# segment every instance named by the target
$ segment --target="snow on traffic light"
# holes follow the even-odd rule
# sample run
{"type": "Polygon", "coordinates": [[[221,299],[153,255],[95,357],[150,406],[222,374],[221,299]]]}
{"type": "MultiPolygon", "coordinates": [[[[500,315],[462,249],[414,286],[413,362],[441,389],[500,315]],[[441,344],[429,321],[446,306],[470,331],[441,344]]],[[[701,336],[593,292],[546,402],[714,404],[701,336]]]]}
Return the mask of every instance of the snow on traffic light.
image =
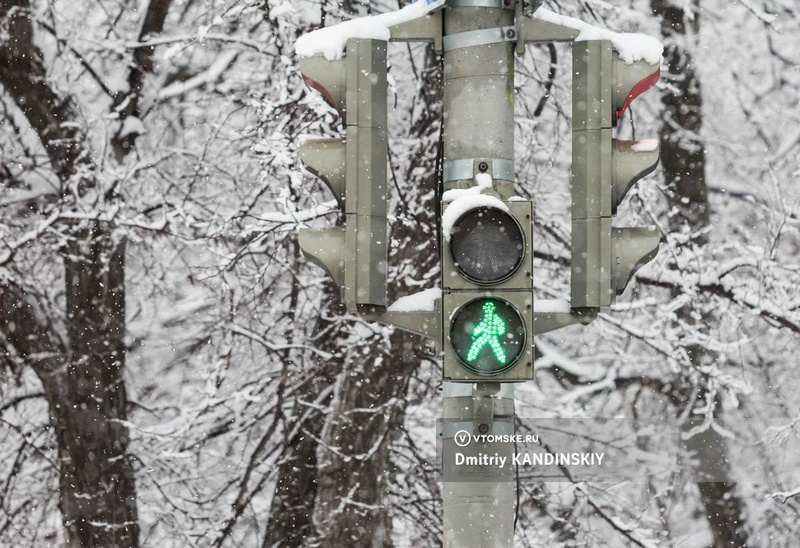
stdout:
{"type": "MultiPolygon", "coordinates": [[[[529,201],[504,201],[490,194],[466,194],[443,204],[442,226],[443,320],[444,379],[465,382],[498,381],[524,381],[532,378],[532,314],[533,296],[531,231],[532,205],[529,201]]],[[[482,188],[479,183],[472,191],[482,188]]]]}
{"type": "Polygon", "coordinates": [[[654,170],[659,160],[658,140],[621,141],[612,137],[612,131],[634,98],[654,85],[660,75],[660,59],[623,59],[610,40],[584,40],[573,43],[573,114],[571,302],[572,309],[600,308],[611,305],[624,290],[635,271],[657,254],[661,236],[654,227],[612,227],[612,219],[627,191],[640,179],[654,170]]]}
{"type": "Polygon", "coordinates": [[[340,289],[342,301],[353,311],[360,305],[386,307],[387,223],[386,219],[387,167],[387,88],[386,41],[369,39],[349,39],[343,58],[330,60],[321,55],[300,58],[300,68],[305,81],[343,115],[345,138],[304,138],[300,146],[300,157],[307,169],[322,180],[334,194],[344,212],[344,226],[299,230],[298,241],[303,254],[328,272],[340,289]]]}

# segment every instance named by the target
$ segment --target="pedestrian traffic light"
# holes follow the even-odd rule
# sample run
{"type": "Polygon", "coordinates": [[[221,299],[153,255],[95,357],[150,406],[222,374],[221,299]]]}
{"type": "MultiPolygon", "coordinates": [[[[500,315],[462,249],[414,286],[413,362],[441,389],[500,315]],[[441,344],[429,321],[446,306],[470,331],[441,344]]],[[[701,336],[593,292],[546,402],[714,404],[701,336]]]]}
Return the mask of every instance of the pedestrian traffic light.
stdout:
{"type": "Polygon", "coordinates": [[[572,309],[597,308],[611,305],[624,290],[633,273],[657,254],[660,237],[654,227],[612,228],[612,218],[625,194],[637,181],[654,170],[659,161],[659,149],[657,140],[623,141],[612,138],[612,131],[634,98],[654,85],[660,74],[660,60],[650,59],[623,60],[608,40],[574,41],[573,48],[573,120],[571,305],[572,309]]]}
{"type": "Polygon", "coordinates": [[[503,201],[491,195],[471,195],[443,204],[442,227],[443,328],[444,380],[466,382],[521,381],[532,379],[532,336],[533,314],[531,239],[532,203],[527,201],[503,201]]]}
{"type": "Polygon", "coordinates": [[[299,230],[298,243],[304,255],[327,271],[340,288],[342,301],[354,312],[361,305],[386,307],[387,227],[386,223],[387,143],[387,101],[386,42],[382,40],[349,39],[343,59],[329,60],[320,55],[300,59],[300,69],[307,84],[321,93],[326,100],[339,111],[344,120],[345,139],[305,138],[300,146],[300,157],[307,169],[322,180],[334,194],[344,212],[344,226],[299,230]]]}

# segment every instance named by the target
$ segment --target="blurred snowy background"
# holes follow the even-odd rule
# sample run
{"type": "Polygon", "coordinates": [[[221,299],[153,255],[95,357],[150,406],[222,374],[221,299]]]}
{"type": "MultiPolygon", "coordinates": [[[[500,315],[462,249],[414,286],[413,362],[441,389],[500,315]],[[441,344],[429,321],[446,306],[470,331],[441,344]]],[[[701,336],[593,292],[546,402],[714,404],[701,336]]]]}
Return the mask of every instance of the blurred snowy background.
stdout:
{"type": "MultiPolygon", "coordinates": [[[[408,3],[297,0],[0,0],[0,436],[0,546],[41,546],[67,543],[62,520],[87,493],[76,486],[99,438],[109,447],[114,491],[129,504],[98,527],[122,527],[143,546],[435,546],[441,543],[441,495],[434,463],[435,419],[439,416],[441,371],[431,342],[347,315],[324,273],[300,256],[295,238],[298,227],[332,225],[339,217],[336,201],[297,161],[301,134],[337,136],[339,116],[302,82],[293,46],[298,36],[320,26],[397,9],[408,3]],[[103,342],[83,351],[75,341],[96,309],[121,310],[119,295],[125,298],[124,327],[105,329],[103,342]],[[73,293],[84,275],[91,287],[112,287],[82,301],[73,293]],[[115,426],[93,431],[97,418],[113,417],[115,426]],[[105,356],[95,366],[76,355],[105,356]]],[[[705,419],[693,442],[700,460],[714,463],[725,482],[700,483],[691,460],[676,461],[671,481],[610,484],[521,482],[516,538],[519,546],[796,546],[800,533],[800,462],[792,448],[800,419],[800,260],[800,5],[794,0],[549,0],[543,7],[614,31],[650,33],[666,45],[658,87],[635,100],[615,136],[661,139],[662,164],[631,191],[618,212],[622,224],[656,224],[666,239],[656,260],[644,267],[615,306],[590,326],[564,329],[536,338],[535,380],[516,387],[519,417],[637,417],[675,427],[705,419]],[[743,461],[758,458],[764,474],[754,478],[743,461]]],[[[434,218],[441,115],[440,64],[429,45],[389,44],[391,300],[438,285],[439,263],[434,218]]],[[[534,200],[536,297],[567,298],[569,278],[570,49],[565,45],[531,45],[516,63],[517,194],[534,200]]],[[[672,448],[642,445],[641,451],[658,453],[672,448]]]]}

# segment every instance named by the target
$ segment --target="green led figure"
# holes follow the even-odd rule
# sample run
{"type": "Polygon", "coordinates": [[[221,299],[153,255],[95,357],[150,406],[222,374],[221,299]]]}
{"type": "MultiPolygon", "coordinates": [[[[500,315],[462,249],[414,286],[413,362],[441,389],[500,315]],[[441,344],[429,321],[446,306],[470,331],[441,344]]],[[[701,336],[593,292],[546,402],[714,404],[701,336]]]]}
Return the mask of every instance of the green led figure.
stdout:
{"type": "Polygon", "coordinates": [[[506,354],[499,340],[506,332],[506,326],[505,322],[496,312],[496,307],[493,302],[489,301],[482,306],[483,316],[472,332],[472,337],[473,341],[467,353],[467,362],[474,362],[477,358],[484,347],[489,346],[498,362],[502,364],[506,362],[506,354]]]}

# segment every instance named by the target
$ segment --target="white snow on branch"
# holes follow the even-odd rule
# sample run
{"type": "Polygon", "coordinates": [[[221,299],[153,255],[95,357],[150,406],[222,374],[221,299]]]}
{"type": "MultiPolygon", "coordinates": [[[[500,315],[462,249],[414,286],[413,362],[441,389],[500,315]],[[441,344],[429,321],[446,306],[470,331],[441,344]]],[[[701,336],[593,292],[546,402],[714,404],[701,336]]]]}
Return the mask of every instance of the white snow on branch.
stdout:
{"type": "Polygon", "coordinates": [[[270,17],[275,18],[293,13],[298,9],[288,0],[277,6],[270,9],[270,17]]]}
{"type": "MultiPolygon", "coordinates": [[[[594,381],[601,378],[606,372],[595,364],[587,365],[580,363],[573,358],[562,353],[556,346],[551,344],[545,339],[540,337],[536,345],[543,356],[536,361],[537,368],[544,368],[557,367],[577,377],[594,381]]],[[[534,301],[534,310],[536,310],[537,302],[539,301],[534,301]]]]}
{"type": "Polygon", "coordinates": [[[274,223],[283,223],[287,224],[296,223],[300,223],[326,215],[334,210],[338,209],[338,204],[335,199],[315,206],[307,210],[287,213],[275,212],[270,212],[259,214],[259,220],[263,222],[274,223]]]}
{"type": "Polygon", "coordinates": [[[119,134],[120,139],[132,135],[142,135],[146,133],[146,129],[141,119],[135,116],[127,116],[123,122],[119,134]]]}
{"type": "Polygon", "coordinates": [[[8,263],[14,256],[14,254],[28,244],[35,241],[51,228],[50,227],[60,218],[60,212],[56,211],[50,215],[47,219],[25,234],[16,241],[8,245],[6,249],[0,255],[0,266],[8,263]]]}
{"type": "Polygon", "coordinates": [[[99,521],[95,521],[87,520],[87,522],[94,527],[104,529],[109,531],[114,530],[119,530],[127,528],[134,525],[138,522],[128,521],[117,523],[111,523],[99,521]]]}
{"type": "Polygon", "coordinates": [[[795,497],[800,496],[800,487],[796,488],[796,489],[789,491],[775,492],[768,495],[768,497],[781,499],[781,502],[786,503],[788,499],[795,497]]]}
{"type": "Polygon", "coordinates": [[[172,84],[162,89],[158,93],[158,99],[163,100],[183,95],[189,91],[206,85],[215,83],[220,80],[225,71],[232,65],[240,52],[234,51],[229,51],[223,53],[211,64],[207,70],[185,81],[172,84]]]}
{"type": "MultiPolygon", "coordinates": [[[[269,50],[264,44],[238,36],[215,33],[200,32],[196,34],[188,34],[159,36],[143,41],[128,41],[123,44],[123,47],[131,50],[146,47],[153,47],[176,44],[187,44],[209,42],[216,42],[236,44],[247,47],[270,57],[274,57],[274,53],[269,50]]],[[[112,44],[107,46],[109,49],[115,46],[112,44]]]]}
{"type": "Polygon", "coordinates": [[[323,54],[327,60],[340,60],[344,53],[347,40],[353,38],[390,40],[390,27],[404,23],[424,16],[443,5],[446,0],[418,0],[413,3],[399,10],[378,15],[363,17],[343,22],[329,27],[325,27],[303,35],[295,42],[295,51],[299,57],[310,57],[323,54]]]}
{"type": "Polygon", "coordinates": [[[653,37],[639,33],[619,33],[593,26],[578,19],[557,14],[544,8],[539,8],[534,14],[534,18],[547,22],[578,30],[579,34],[575,41],[601,40],[609,40],[623,61],[627,64],[642,60],[650,64],[660,63],[663,50],[663,44],[653,37]]]}
{"type": "Polygon", "coordinates": [[[391,312],[427,312],[434,311],[436,300],[442,298],[442,292],[440,288],[432,288],[400,298],[386,309],[391,312]]]}
{"type": "Polygon", "coordinates": [[[750,0],[741,0],[741,4],[751,11],[755,16],[768,25],[772,26],[779,17],[779,15],[777,14],[768,13],[762,9],[757,6],[754,6],[750,0]]]}
{"type": "Polygon", "coordinates": [[[245,327],[234,325],[230,327],[231,333],[248,338],[258,343],[267,349],[273,352],[281,352],[293,349],[306,350],[321,357],[323,359],[332,359],[333,355],[329,353],[315,348],[311,345],[295,344],[274,344],[269,341],[260,335],[245,327]]]}

